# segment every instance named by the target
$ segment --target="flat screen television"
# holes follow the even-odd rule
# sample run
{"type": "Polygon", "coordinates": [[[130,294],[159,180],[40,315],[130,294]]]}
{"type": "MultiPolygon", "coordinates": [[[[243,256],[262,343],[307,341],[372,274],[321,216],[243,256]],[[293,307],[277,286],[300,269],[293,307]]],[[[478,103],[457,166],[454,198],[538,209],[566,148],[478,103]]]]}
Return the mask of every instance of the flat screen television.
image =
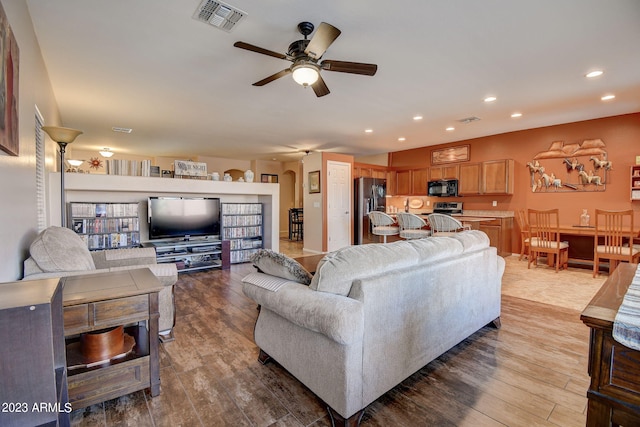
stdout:
{"type": "Polygon", "coordinates": [[[149,197],[148,204],[149,238],[154,239],[181,238],[187,240],[192,237],[205,236],[220,236],[220,198],[181,198],[159,197],[149,197]]]}

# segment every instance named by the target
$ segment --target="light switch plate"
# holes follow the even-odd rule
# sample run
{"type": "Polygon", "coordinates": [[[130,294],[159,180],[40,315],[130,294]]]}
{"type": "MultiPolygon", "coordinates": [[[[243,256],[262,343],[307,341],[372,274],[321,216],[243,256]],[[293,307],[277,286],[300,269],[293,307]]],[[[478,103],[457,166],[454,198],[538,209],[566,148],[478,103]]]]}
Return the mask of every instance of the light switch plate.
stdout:
{"type": "Polygon", "coordinates": [[[496,207],[497,205],[497,201],[493,201],[492,204],[493,207],[496,207]]]}

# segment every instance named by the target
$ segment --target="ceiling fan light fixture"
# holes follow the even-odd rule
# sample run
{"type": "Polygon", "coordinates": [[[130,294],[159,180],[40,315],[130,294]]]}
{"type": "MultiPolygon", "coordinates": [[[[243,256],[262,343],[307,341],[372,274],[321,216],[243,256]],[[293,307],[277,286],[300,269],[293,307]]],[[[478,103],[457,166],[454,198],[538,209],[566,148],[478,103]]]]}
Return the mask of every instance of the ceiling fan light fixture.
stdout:
{"type": "Polygon", "coordinates": [[[304,64],[294,65],[292,69],[292,76],[295,82],[305,87],[312,85],[318,80],[319,76],[319,71],[318,67],[312,64],[308,63],[302,63],[304,64]]]}

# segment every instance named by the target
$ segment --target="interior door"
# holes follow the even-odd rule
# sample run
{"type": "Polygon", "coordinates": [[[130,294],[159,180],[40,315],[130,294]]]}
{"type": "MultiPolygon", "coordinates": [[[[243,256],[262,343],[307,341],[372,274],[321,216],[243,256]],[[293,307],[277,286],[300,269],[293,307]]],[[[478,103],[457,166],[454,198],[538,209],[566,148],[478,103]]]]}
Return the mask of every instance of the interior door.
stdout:
{"type": "Polygon", "coordinates": [[[351,165],[347,163],[332,161],[327,161],[327,251],[331,252],[344,247],[351,245],[352,226],[351,209],[352,190],[351,173],[351,165]]]}

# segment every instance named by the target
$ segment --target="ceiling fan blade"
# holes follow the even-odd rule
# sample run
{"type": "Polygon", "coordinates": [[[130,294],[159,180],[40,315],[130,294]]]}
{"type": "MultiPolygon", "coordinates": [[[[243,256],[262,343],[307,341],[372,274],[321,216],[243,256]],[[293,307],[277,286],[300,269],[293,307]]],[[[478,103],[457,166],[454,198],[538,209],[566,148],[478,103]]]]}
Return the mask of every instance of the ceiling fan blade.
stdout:
{"type": "Polygon", "coordinates": [[[287,68],[263,79],[255,83],[253,83],[253,86],[263,86],[286,75],[291,73],[291,69],[287,68]]]}
{"type": "Polygon", "coordinates": [[[305,54],[314,59],[319,59],[324,54],[327,49],[342,32],[328,23],[322,22],[309,42],[305,50],[305,54]]]}
{"type": "Polygon", "coordinates": [[[286,55],[269,50],[253,45],[243,42],[239,41],[234,43],[234,47],[236,47],[254,52],[281,59],[286,60],[290,59],[286,55]]]}
{"type": "Polygon", "coordinates": [[[343,61],[329,60],[325,60],[320,63],[321,68],[330,71],[340,72],[364,75],[372,76],[376,74],[377,68],[377,64],[371,64],[343,61]]]}
{"type": "Polygon", "coordinates": [[[327,86],[321,76],[319,75],[317,81],[312,85],[311,85],[317,97],[321,97],[329,94],[330,92],[327,86]]]}

